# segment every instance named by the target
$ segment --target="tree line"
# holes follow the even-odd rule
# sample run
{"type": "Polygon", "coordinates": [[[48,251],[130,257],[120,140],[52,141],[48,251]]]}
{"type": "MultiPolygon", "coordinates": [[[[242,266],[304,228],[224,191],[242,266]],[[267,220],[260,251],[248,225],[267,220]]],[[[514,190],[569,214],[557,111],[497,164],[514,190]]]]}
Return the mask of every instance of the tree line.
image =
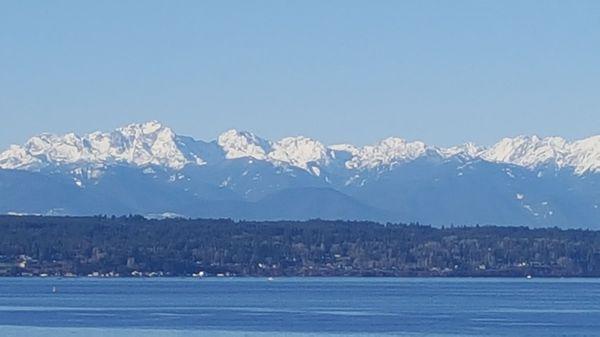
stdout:
{"type": "Polygon", "coordinates": [[[0,276],[279,276],[553,276],[600,276],[600,232],[588,230],[532,229],[525,227],[480,226],[438,228],[416,224],[383,224],[360,221],[235,221],[228,219],[174,219],[154,220],[136,216],[114,217],[101,216],[85,217],[0,216],[0,276]]]}

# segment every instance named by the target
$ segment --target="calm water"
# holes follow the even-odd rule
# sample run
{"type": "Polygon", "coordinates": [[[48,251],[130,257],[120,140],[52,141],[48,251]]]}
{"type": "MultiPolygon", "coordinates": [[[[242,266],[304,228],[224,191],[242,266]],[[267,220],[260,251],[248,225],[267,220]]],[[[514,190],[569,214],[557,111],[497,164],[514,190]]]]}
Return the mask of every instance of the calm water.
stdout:
{"type": "Polygon", "coordinates": [[[390,279],[298,278],[267,280],[263,279],[55,279],[0,278],[0,337],[70,336],[101,337],[112,336],[213,336],[217,337],[260,336],[529,336],[600,336],[600,280],[451,279],[390,279]]]}

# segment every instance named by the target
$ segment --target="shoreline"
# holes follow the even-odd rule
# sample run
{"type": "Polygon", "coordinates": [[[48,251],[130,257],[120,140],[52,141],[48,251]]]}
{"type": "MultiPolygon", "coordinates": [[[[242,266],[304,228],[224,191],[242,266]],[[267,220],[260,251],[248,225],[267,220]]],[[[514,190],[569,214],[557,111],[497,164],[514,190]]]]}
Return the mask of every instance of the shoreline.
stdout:
{"type": "Polygon", "coordinates": [[[227,276],[223,277],[209,276],[203,277],[181,276],[134,277],[129,276],[111,277],[68,276],[0,276],[0,280],[21,279],[46,280],[186,280],[193,281],[236,280],[262,280],[274,282],[278,280],[292,280],[296,279],[307,280],[333,280],[337,279],[352,280],[364,280],[368,279],[377,280],[390,280],[394,279],[409,280],[509,280],[523,280],[527,281],[540,280],[600,280],[600,276],[535,276],[531,277],[507,276],[279,276],[275,277],[261,276],[227,276]]]}

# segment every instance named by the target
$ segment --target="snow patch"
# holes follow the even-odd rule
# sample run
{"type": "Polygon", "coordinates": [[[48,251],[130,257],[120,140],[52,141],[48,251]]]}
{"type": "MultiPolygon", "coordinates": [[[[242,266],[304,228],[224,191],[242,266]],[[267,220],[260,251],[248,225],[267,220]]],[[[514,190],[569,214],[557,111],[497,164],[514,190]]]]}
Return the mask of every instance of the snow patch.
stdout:
{"type": "Polygon", "coordinates": [[[231,177],[227,177],[227,179],[223,180],[219,186],[221,188],[223,188],[229,186],[229,185],[231,181],[231,177]]]}

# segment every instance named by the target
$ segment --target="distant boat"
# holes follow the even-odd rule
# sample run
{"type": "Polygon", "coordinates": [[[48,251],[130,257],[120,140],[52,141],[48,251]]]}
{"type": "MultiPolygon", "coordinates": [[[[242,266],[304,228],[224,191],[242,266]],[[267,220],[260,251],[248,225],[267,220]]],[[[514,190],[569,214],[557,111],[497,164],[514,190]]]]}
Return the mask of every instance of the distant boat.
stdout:
{"type": "Polygon", "coordinates": [[[268,277],[267,281],[268,279],[268,281],[272,281],[275,279],[272,277],[268,277]]]}
{"type": "Polygon", "coordinates": [[[531,279],[532,277],[532,275],[527,275],[526,277],[527,279],[531,279]]]}
{"type": "Polygon", "coordinates": [[[57,289],[54,285],[52,288],[52,293],[57,293],[57,289]]]}

